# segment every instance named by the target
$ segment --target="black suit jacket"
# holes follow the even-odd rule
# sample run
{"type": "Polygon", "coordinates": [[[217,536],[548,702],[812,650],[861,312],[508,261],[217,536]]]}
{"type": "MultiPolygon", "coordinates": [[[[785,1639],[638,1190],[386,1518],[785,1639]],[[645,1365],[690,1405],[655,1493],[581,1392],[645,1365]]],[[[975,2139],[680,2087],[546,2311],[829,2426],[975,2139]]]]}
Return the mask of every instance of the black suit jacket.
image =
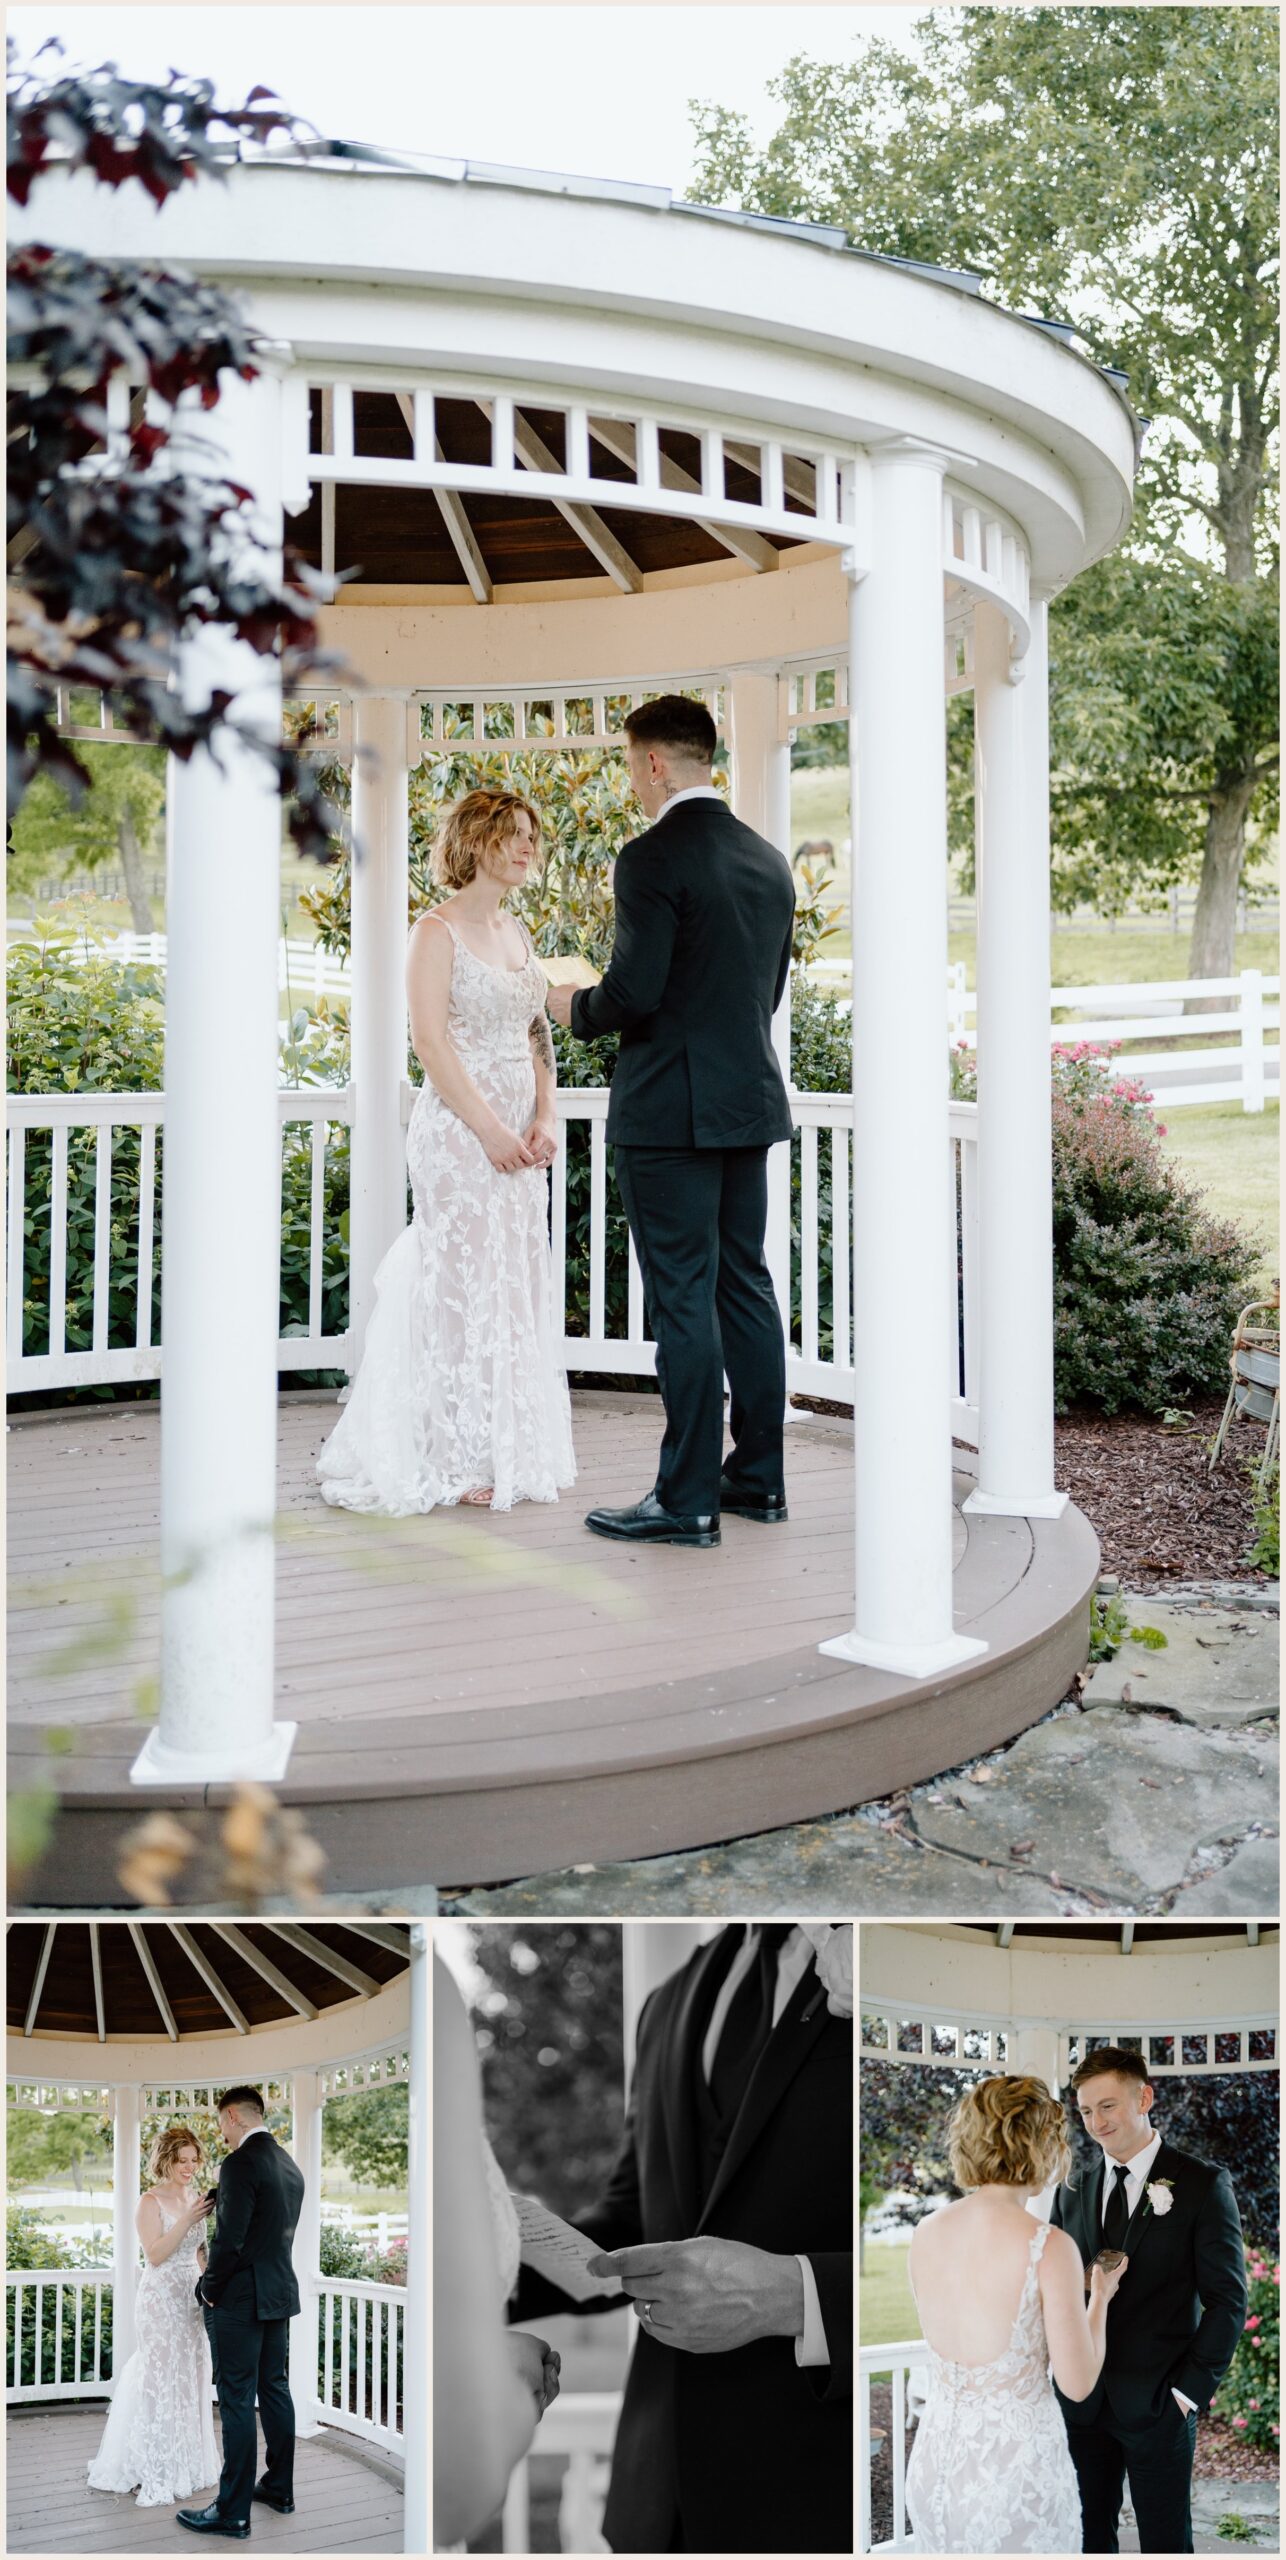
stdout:
{"type": "MultiPolygon", "coordinates": [[[[1108,2311],[1106,2359],[1098,2384],[1087,2401],[1061,2400],[1070,2427],[1093,2424],[1106,2412],[1124,2428],[1143,2427],[1163,2414],[1168,2393],[1174,2387],[1201,2409],[1207,2407],[1231,2361],[1243,2327],[1248,2300],[1242,2231],[1229,2173],[1183,2153],[1163,2140],[1147,2182],[1170,2181],[1174,2205],[1160,2217],[1147,2204],[1146,2190],[1130,2220],[1124,2244],[1130,2266],[1108,2311]]],[[[1104,2165],[1102,2154],[1078,2183],[1060,2185],[1050,2219],[1072,2236],[1087,2266],[1101,2247],[1104,2165]]]]}
{"type": "Polygon", "coordinates": [[[786,1090],[771,1039],[771,1020],[789,976],[795,890],[784,854],[738,820],[723,802],[684,801],[623,849],[614,868],[615,932],[612,959],[599,986],[573,994],[570,1026],[582,1041],[620,1032],[620,1050],[611,1086],[607,1134],[614,1143],[705,1149],[766,1146],[790,1136],[792,1125],[786,1090]]]}
{"type": "Polygon", "coordinates": [[[266,2132],[255,2131],[224,2161],[219,2175],[216,2223],[197,2297],[206,2305],[248,2320],[266,2321],[296,2316],[302,2306],[291,2251],[304,2193],[304,2179],[288,2153],[266,2132]]]}
{"type": "MultiPolygon", "coordinates": [[[[622,2145],[604,2198],[575,2219],[607,2249],[712,2234],[812,2262],[830,2355],[826,2367],[799,2368],[792,2338],[770,2338],[715,2356],[675,2351],[638,2329],[615,2443],[604,2533],[616,2552],[668,2550],[678,2526],[685,2549],[696,2552],[848,2553],[852,2548],[852,2313],[853,2067],[851,2023],[830,2016],[814,1968],[808,1969],[762,2052],[709,2192],[701,2194],[694,2080],[717,1985],[730,1968],[742,1932],[734,1927],[707,1945],[650,1997],[640,2018],[635,2073],[622,2145]]],[[[523,2273],[512,2316],[573,2307],[551,2288],[523,2273]]]]}

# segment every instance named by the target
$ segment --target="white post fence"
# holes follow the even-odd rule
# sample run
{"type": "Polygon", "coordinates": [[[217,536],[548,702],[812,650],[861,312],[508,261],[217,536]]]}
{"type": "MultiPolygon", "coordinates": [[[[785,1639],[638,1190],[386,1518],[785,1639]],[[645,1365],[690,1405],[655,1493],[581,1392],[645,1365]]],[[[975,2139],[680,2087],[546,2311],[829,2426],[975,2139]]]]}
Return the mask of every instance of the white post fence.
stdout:
{"type": "Polygon", "coordinates": [[[914,2551],[916,2544],[908,2523],[905,2494],[908,2418],[922,2403],[928,2355],[921,2340],[861,2348],[859,2355],[859,2553],[914,2551]],[[872,2490],[882,2486],[891,2508],[891,2531],[873,2540],[872,2490]],[[881,2426],[873,2439],[872,2385],[889,2390],[890,2412],[887,2426],[881,2426]],[[887,2456],[889,2469],[887,2481],[883,2480],[882,2467],[887,2456]]]}

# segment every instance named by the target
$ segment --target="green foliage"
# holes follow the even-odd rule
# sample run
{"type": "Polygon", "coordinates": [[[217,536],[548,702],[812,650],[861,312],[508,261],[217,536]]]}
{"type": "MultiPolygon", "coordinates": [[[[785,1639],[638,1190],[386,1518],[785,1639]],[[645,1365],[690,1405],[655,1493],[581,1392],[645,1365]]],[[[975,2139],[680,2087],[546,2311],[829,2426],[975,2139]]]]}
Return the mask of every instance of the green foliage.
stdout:
{"type": "MultiPolygon", "coordinates": [[[[35,777],[12,821],[8,879],[11,892],[22,894],[56,871],[94,871],[119,857],[122,823],[130,819],[141,848],[149,848],[165,799],[165,757],[161,748],[120,744],[98,746],[81,741],[77,751],[89,775],[89,786],[77,806],[52,773],[45,771],[35,777]]],[[[82,717],[88,708],[73,701],[72,710],[82,717]]]]}
{"type": "Polygon", "coordinates": [[[59,2109],[48,2116],[28,2109],[14,2109],[7,2116],[5,2146],[7,2184],[10,2191],[47,2187],[66,2177],[73,2190],[83,2191],[90,2185],[93,2169],[101,2170],[111,2157],[111,2130],[109,2121],[97,2113],[59,2109]]]}
{"type": "Polygon", "coordinates": [[[1217,2538],[1253,2544],[1257,2539],[1257,2529],[1255,2524],[1247,2520],[1237,2509],[1227,2511],[1219,2517],[1216,2527],[1217,2538]]]}
{"type": "MultiPolygon", "coordinates": [[[[60,2354],[58,2350],[58,2311],[54,2287],[45,2290],[38,2342],[33,2291],[6,2286],[6,2378],[10,2384],[74,2380],[78,2328],[81,2374],[93,2374],[96,2313],[92,2288],[83,2294],[80,2321],[76,2321],[73,2296],[63,2295],[60,2354]],[[16,2347],[17,2303],[22,2298],[21,2349],[16,2347]]],[[[93,2251],[60,2239],[36,2213],[10,2205],[6,2212],[6,2267],[24,2271],[88,2268],[93,2265],[93,2251]]],[[[112,2373],[112,2287],[108,2283],[102,2290],[100,2370],[104,2377],[112,2373]]],[[[86,2381],[87,2397],[102,2387],[86,2381]]]]}
{"type": "Polygon", "coordinates": [[[1090,1606],[1090,1639],[1088,1660],[1092,1664],[1113,1659],[1128,1634],[1128,1615],[1120,1594],[1102,1595],[1097,1593],[1092,1596],[1090,1606]]]}
{"type": "Polygon", "coordinates": [[[1280,1462],[1275,1459],[1260,1486],[1258,1462],[1247,1461],[1247,1469],[1252,1479],[1255,1538],[1246,1558],[1247,1564],[1275,1577],[1280,1573],[1280,1462]]]}
{"type": "Polygon", "coordinates": [[[1230,2368],[1216,2396],[1214,2407],[1253,2448],[1277,2453],[1279,2442],[1280,2359],[1280,2263],[1272,2256],[1253,2247],[1247,2250],[1248,2310],[1245,2326],[1230,2368]]]}
{"type": "Polygon", "coordinates": [[[405,2185],[408,2170],[409,2092],[403,2083],[388,2088],[356,2092],[330,2099],[324,2113],[323,2158],[342,2161],[356,2183],[374,2188],[405,2185]]]}
{"type": "Polygon", "coordinates": [[[481,2057],[487,2132],[510,2183],[570,2217],[602,2192],[622,2131],[624,2080],[620,1930],[608,1925],[505,1924],[476,1932],[472,1952],[487,1981],[475,2007],[475,2029],[481,2057]]]}
{"type": "MultiPolygon", "coordinates": [[[[385,2343],[389,2333],[382,2320],[364,2322],[355,2316],[357,2306],[350,2303],[346,2327],[341,2303],[333,2307],[329,2371],[343,2403],[361,2415],[383,2417],[386,2408],[402,2412],[405,2320],[399,2324],[395,2369],[391,2376],[381,2367],[377,2398],[375,2334],[385,2343]]],[[[407,2262],[406,2243],[397,2241],[383,2256],[368,2247],[358,2234],[324,2221],[320,2232],[319,2263],[322,2277],[405,2287],[407,2262]]],[[[316,2313],[317,2383],[319,2394],[325,2395],[327,2380],[326,2305],[319,2301],[316,2313]]]]}

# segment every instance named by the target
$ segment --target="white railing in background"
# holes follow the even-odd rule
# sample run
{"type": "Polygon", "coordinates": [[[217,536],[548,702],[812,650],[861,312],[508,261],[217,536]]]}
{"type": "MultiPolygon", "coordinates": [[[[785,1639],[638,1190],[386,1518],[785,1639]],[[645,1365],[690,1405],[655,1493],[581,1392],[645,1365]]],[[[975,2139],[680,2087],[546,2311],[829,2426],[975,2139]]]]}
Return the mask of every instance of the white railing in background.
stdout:
{"type": "Polygon", "coordinates": [[[323,2199],[320,2210],[322,2223],[366,2238],[372,2243],[377,2254],[385,2255],[394,2240],[407,2240],[409,2232],[408,2213],[360,2213],[345,2205],[323,2199]]]}
{"type": "MultiPolygon", "coordinates": [[[[7,1360],[9,1392],[147,1380],[161,1374],[161,1349],[153,1328],[153,1249],[156,1230],[157,1140],[165,1119],[163,1093],[80,1092],[69,1095],[8,1095],[9,1145],[7,1224],[7,1360]],[[33,1140],[51,1145],[50,1245],[47,1349],[23,1353],[27,1151],[33,1140]],[[130,1257],[134,1281],[133,1340],[109,1340],[113,1203],[113,1135],[126,1128],[139,1134],[138,1215],[130,1257]],[[74,1132],[94,1130],[93,1262],[87,1290],[77,1284],[82,1324],[91,1332],[89,1348],[67,1348],[69,1140],[74,1132]]],[[[326,1335],[322,1320],[323,1257],[325,1238],[325,1149],[331,1129],[352,1122],[352,1087],[282,1087],[277,1096],[281,1131],[304,1123],[310,1130],[308,1317],[306,1330],[279,1339],[280,1370],[343,1368],[347,1337],[326,1335]]]]}
{"type": "MultiPolygon", "coordinates": [[[[288,990],[294,999],[335,994],[351,996],[350,968],[346,957],[324,953],[320,945],[297,939],[278,943],[278,990],[288,990]]],[[[164,972],[167,964],[167,935],[163,930],[144,935],[130,930],[107,935],[98,941],[81,936],[62,955],[74,965],[99,958],[120,965],[143,964],[164,972]]],[[[11,917],[8,921],[8,942],[36,940],[32,922],[11,917]]]]}
{"type": "MultiPolygon", "coordinates": [[[[612,2447],[620,2405],[619,2392],[586,2392],[562,2394],[543,2418],[532,2451],[544,2456],[566,2456],[567,2464],[560,2490],[558,2525],[560,2550],[584,2554],[607,2550],[601,2531],[612,2447]]],[[[518,2464],[511,2476],[503,2508],[502,2547],[507,2553],[531,2551],[528,2456],[518,2464]]]]}
{"type": "Polygon", "coordinates": [[[859,2455],[860,2521],[857,2548],[860,2553],[914,2551],[917,2546],[907,2520],[905,2484],[908,2453],[907,2430],[909,2417],[922,2405],[927,2364],[926,2351],[921,2340],[861,2348],[859,2356],[859,2455]],[[872,2474],[877,2459],[882,2461],[887,2448],[891,2469],[892,2533],[872,2542],[872,2474]],[[890,2386],[891,2417],[878,2446],[872,2444],[872,2383],[890,2386]]]}
{"type": "Polygon", "coordinates": [[[305,2297],[315,2302],[321,2377],[314,2414],[325,2424],[398,2454],[402,2449],[403,2425],[402,2392],[404,2319],[407,2296],[402,2288],[322,2276],[312,2282],[305,2297]]]}
{"type": "MultiPolygon", "coordinates": [[[[1051,988],[1050,1048],[1086,1043],[1119,1047],[1112,1072],[1140,1083],[1168,1110],[1222,1101],[1239,1102],[1246,1113],[1260,1113],[1280,1092],[1280,1040],[1265,1037],[1280,1026],[1280,978],[1249,968],[1229,978],[1172,980],[1051,988]],[[1222,1038],[1225,1046],[1166,1049],[1139,1047],[1146,1042],[1202,1043],[1222,1038]],[[1190,1000],[1206,1000],[1215,1010],[1189,1014],[1182,1008],[1190,1000]]],[[[948,970],[947,1025],[950,1045],[974,1046],[978,994],[967,986],[964,961],[948,970]]],[[[825,987],[848,990],[852,978],[848,961],[812,962],[808,978],[825,987]]]]}
{"type": "Polygon", "coordinates": [[[110,2349],[104,2350],[104,2302],[110,2303],[113,2281],[111,2272],[51,2269],[40,2271],[16,2270],[5,2274],[8,2311],[5,2397],[8,2402],[42,2401],[102,2394],[110,2388],[110,2349]],[[24,2362],[31,2355],[32,2379],[24,2380],[24,2362]]]}

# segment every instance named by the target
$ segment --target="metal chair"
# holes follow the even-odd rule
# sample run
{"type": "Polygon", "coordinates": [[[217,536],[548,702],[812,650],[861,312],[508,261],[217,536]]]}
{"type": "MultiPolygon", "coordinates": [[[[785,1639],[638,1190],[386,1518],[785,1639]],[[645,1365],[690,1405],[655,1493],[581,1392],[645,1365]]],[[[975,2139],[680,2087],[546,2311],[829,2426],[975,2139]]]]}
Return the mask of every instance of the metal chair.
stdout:
{"type": "Polygon", "coordinates": [[[1230,1361],[1231,1381],[1228,1396],[1210,1454],[1209,1469],[1212,1473],[1223,1451],[1234,1414],[1267,1424],[1266,1440],[1257,1475],[1257,1489],[1262,1494],[1279,1447],[1280,1352],[1279,1290],[1269,1299],[1249,1305],[1238,1318],[1230,1361]],[[1274,1322],[1253,1321],[1271,1316],[1274,1322]]]}

